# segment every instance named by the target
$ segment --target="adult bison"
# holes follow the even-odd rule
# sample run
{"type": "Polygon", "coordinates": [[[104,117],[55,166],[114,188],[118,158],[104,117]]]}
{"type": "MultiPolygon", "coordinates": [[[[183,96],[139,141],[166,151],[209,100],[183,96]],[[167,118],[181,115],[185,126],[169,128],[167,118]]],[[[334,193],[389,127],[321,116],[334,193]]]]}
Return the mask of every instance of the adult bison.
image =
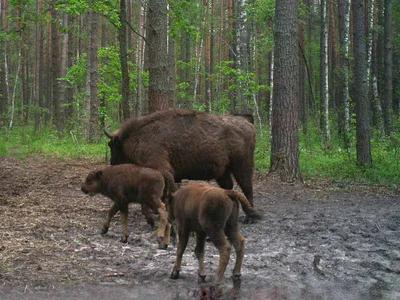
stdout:
{"type": "Polygon", "coordinates": [[[256,133],[251,116],[218,115],[190,110],[175,109],[166,111],[161,111],[139,118],[131,118],[124,123],[121,128],[112,134],[105,130],[106,135],[110,138],[109,146],[111,150],[111,165],[127,163],[133,163],[140,166],[153,168],[161,171],[171,192],[175,190],[174,182],[179,182],[183,179],[198,180],[208,180],[215,179],[220,186],[225,189],[233,189],[232,174],[252,206],[253,198],[252,178],[254,162],[255,137],[256,133]]]}

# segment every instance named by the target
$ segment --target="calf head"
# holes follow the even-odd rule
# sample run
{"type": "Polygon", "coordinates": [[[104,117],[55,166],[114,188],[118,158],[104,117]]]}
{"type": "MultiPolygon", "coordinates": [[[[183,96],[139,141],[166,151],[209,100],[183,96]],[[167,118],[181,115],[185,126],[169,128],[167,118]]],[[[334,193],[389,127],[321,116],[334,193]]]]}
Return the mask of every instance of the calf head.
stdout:
{"type": "Polygon", "coordinates": [[[101,178],[103,174],[101,170],[96,170],[98,171],[93,171],[89,173],[84,183],[82,184],[81,189],[85,194],[90,194],[88,195],[93,196],[101,191],[101,178]]]}

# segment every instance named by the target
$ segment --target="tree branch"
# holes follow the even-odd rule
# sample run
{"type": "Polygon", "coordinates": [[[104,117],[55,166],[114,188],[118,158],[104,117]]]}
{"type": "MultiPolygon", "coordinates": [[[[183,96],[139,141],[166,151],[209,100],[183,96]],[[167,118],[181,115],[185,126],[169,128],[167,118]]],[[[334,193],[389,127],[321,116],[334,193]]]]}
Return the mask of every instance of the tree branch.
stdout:
{"type": "Polygon", "coordinates": [[[146,38],[135,30],[131,24],[127,21],[126,22],[128,26],[129,26],[131,30],[143,39],[146,44],[148,44],[146,38]]]}

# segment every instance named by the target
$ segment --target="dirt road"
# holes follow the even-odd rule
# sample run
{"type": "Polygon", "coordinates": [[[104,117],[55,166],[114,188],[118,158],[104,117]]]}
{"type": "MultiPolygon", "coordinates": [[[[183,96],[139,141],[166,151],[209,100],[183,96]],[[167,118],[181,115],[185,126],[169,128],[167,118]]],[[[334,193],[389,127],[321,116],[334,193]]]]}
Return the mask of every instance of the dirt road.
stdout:
{"type": "MultiPolygon", "coordinates": [[[[111,204],[110,200],[100,196],[91,198],[80,192],[80,184],[89,171],[101,164],[82,161],[67,161],[48,160],[38,157],[20,161],[14,158],[0,158],[0,299],[217,299],[345,299],[400,299],[400,195],[371,187],[333,188],[316,182],[311,186],[283,185],[270,178],[255,180],[255,205],[264,215],[264,219],[256,224],[242,224],[242,231],[246,238],[246,250],[240,287],[234,287],[230,279],[234,258],[233,251],[226,275],[226,284],[217,288],[209,282],[203,285],[197,284],[197,262],[194,256],[194,238],[190,241],[184,257],[181,278],[175,281],[169,279],[175,257],[175,248],[171,247],[166,251],[158,250],[155,238],[141,213],[138,205],[130,206],[129,225],[130,235],[128,244],[120,244],[121,224],[118,214],[114,219],[108,234],[102,237],[99,233],[102,223],[111,204]]],[[[214,274],[218,263],[218,253],[211,244],[207,244],[205,261],[208,274],[214,274]]]]}

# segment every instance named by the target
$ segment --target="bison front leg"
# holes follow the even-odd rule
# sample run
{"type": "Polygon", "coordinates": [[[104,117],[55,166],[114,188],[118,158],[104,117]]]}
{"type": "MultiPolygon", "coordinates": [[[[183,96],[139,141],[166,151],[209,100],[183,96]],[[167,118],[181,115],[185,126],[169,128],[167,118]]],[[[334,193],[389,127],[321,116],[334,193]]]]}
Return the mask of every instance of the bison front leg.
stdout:
{"type": "Polygon", "coordinates": [[[115,202],[110,209],[108,213],[108,216],[106,220],[103,225],[101,232],[102,235],[107,233],[108,232],[111,220],[118,211],[119,209],[118,205],[115,202]]]}
{"type": "Polygon", "coordinates": [[[129,206],[125,205],[121,207],[120,206],[121,217],[123,233],[120,241],[123,243],[127,243],[129,234],[128,233],[128,229],[127,225],[128,219],[128,207],[129,206]]]}

